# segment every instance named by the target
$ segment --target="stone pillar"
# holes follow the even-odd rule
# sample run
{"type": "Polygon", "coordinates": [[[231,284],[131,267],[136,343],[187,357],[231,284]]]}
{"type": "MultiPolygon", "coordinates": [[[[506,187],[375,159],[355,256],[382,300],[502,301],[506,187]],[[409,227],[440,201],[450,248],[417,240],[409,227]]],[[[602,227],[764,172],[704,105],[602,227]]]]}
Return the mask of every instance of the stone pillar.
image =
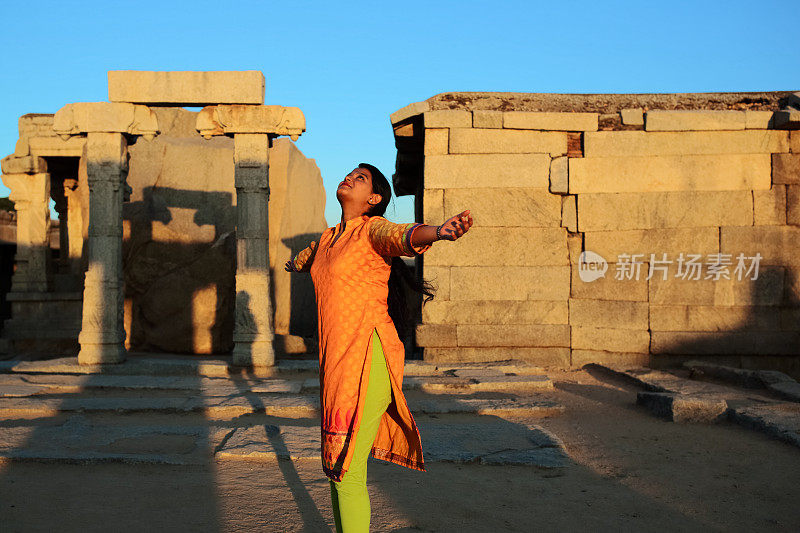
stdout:
{"type": "Polygon", "coordinates": [[[126,187],[127,165],[127,141],[125,135],[141,135],[151,140],[158,131],[156,115],[145,106],[122,103],[97,102],[69,104],[54,114],[53,130],[64,139],[74,135],[86,135],[86,157],[89,198],[87,257],[88,263],[84,284],[81,332],[79,336],[80,349],[78,357],[79,364],[119,363],[125,359],[123,314],[124,310],[124,289],[122,267],[122,205],[126,187]]]}
{"type": "Polygon", "coordinates": [[[12,279],[11,292],[48,292],[48,273],[49,247],[48,236],[50,224],[49,200],[50,196],[50,179],[44,159],[32,156],[20,157],[8,156],[2,160],[3,182],[11,191],[9,198],[14,202],[17,213],[17,250],[15,258],[16,269],[12,279]]]}
{"type": "Polygon", "coordinates": [[[88,269],[85,276],[83,302],[82,325],[79,341],[81,347],[78,357],[81,364],[115,363],[125,360],[123,316],[124,290],[122,268],[122,221],[123,183],[127,174],[127,143],[122,133],[89,132],[87,136],[88,182],[90,197],[88,235],[88,269]]]}
{"type": "Polygon", "coordinates": [[[268,215],[269,183],[268,172],[270,139],[267,134],[236,133],[234,138],[235,184],[237,195],[237,223],[236,230],[237,246],[236,269],[236,286],[233,364],[243,366],[270,366],[274,364],[272,311],[268,251],[268,215]]]}
{"type": "Polygon", "coordinates": [[[269,191],[268,165],[271,138],[278,135],[289,135],[294,141],[305,129],[305,119],[300,109],[277,106],[244,105],[219,105],[205,107],[197,116],[196,128],[206,139],[216,135],[232,135],[234,139],[235,185],[237,193],[237,254],[235,319],[232,364],[240,366],[273,366],[275,361],[273,347],[273,319],[269,267],[268,209],[269,191]]]}
{"type": "MultiPolygon", "coordinates": [[[[83,252],[83,226],[80,195],[78,189],[78,179],[64,179],[64,193],[67,201],[66,220],[66,232],[68,236],[67,245],[67,254],[70,273],[76,274],[80,274],[81,259],[83,252]]],[[[62,222],[60,227],[64,228],[64,222],[62,222]]]]}
{"type": "Polygon", "coordinates": [[[54,201],[54,208],[58,215],[59,223],[59,250],[57,270],[58,273],[65,273],[69,272],[69,250],[68,213],[68,203],[65,191],[64,180],[55,180],[55,184],[51,179],[51,195],[54,201]]]}

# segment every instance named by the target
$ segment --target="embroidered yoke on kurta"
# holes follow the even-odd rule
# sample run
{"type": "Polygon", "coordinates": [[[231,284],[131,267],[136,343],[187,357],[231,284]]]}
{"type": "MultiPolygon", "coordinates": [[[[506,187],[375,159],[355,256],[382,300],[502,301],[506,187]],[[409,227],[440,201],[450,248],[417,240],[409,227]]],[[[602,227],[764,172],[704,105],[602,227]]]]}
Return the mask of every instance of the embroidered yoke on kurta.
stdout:
{"type": "Polygon", "coordinates": [[[385,354],[390,375],[393,399],[382,418],[371,453],[373,457],[393,462],[414,469],[425,471],[419,432],[402,392],[404,364],[404,346],[388,313],[387,300],[392,256],[416,256],[430,248],[430,244],[415,247],[411,246],[411,234],[421,223],[394,224],[381,216],[361,215],[327,230],[321,236],[319,240],[297,254],[293,261],[294,270],[311,273],[316,295],[319,339],[322,460],[324,473],[334,481],[340,481],[349,466],[361,417],[370,369],[372,348],[372,330],[376,328],[385,354]]]}

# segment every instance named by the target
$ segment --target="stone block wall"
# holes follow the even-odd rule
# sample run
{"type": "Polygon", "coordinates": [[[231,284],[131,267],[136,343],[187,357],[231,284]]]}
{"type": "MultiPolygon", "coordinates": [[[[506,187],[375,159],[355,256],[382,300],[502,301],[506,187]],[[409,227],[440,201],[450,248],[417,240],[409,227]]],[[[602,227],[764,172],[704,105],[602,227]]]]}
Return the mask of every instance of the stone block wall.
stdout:
{"type": "Polygon", "coordinates": [[[566,95],[494,93],[446,93],[403,108],[392,115],[398,154],[395,188],[402,193],[415,193],[422,223],[437,225],[462,210],[471,209],[475,226],[455,243],[436,243],[422,258],[422,275],[439,286],[436,299],[424,305],[416,339],[428,361],[475,361],[521,359],[548,366],[573,367],[592,362],[667,365],[689,358],[710,357],[740,366],[767,366],[800,371],[800,131],[776,128],[776,115],[800,99],[788,92],[664,95],[566,95]],[[589,282],[582,278],[581,252],[598,253],[608,266],[604,276],[589,282]],[[688,260],[693,253],[701,268],[685,274],[688,260]],[[741,252],[744,269],[736,270],[741,252]]]}

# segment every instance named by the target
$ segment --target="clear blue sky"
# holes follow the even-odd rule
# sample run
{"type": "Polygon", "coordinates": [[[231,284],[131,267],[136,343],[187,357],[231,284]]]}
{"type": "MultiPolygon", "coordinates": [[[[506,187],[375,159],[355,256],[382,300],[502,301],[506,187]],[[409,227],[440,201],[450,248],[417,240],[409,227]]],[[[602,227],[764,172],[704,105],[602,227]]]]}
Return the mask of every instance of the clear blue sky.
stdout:
{"type": "MultiPolygon", "coordinates": [[[[389,115],[405,105],[447,91],[498,91],[572,93],[618,93],[800,90],[800,59],[797,36],[800,14],[796,0],[752,2],[730,1],[635,2],[631,1],[516,2],[399,2],[139,1],[135,2],[61,1],[3,1],[0,10],[3,28],[0,32],[0,156],[13,153],[19,115],[34,112],[52,113],[68,102],[107,101],[107,70],[261,70],[266,76],[266,103],[301,107],[307,119],[307,129],[297,146],[320,166],[328,195],[325,215],[329,225],[337,224],[342,213],[335,197],[336,183],[360,161],[374,162],[389,178],[393,172],[395,152],[389,115]]],[[[411,198],[406,196],[389,205],[386,217],[397,222],[414,220],[411,198]]],[[[0,197],[9,191],[0,185],[0,197]]]]}

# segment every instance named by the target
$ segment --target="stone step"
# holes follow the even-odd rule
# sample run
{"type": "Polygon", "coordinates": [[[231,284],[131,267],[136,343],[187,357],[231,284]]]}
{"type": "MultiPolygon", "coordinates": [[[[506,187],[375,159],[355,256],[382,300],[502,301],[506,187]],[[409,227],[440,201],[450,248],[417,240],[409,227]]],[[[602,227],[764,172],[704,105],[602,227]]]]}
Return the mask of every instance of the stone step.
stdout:
{"type": "MultiPolygon", "coordinates": [[[[264,461],[282,459],[320,461],[320,430],[318,425],[285,425],[262,424],[245,427],[208,426],[158,426],[150,425],[120,426],[97,424],[84,415],[74,414],[61,424],[41,427],[21,426],[6,426],[0,434],[0,461],[100,462],[107,461],[130,463],[201,464],[213,460],[233,460],[264,461]]],[[[511,422],[495,417],[478,417],[469,421],[435,419],[420,417],[417,421],[423,444],[423,456],[426,462],[445,462],[535,466],[552,469],[563,468],[568,462],[562,442],[548,431],[529,421],[511,422]]]]}
{"type": "MultiPolygon", "coordinates": [[[[79,365],[76,357],[67,357],[47,360],[29,361],[6,360],[0,362],[0,373],[49,374],[130,375],[167,376],[224,377],[240,376],[250,378],[268,378],[280,376],[289,373],[318,372],[318,360],[278,360],[275,366],[267,367],[246,368],[229,365],[227,361],[220,358],[135,356],[131,354],[124,363],[109,365],[79,365]]],[[[414,360],[405,362],[404,376],[449,376],[466,378],[479,376],[522,375],[543,374],[544,370],[540,367],[514,360],[486,363],[429,363],[414,360]]]]}
{"type": "MultiPolygon", "coordinates": [[[[220,396],[231,396],[248,392],[259,393],[299,393],[303,391],[315,391],[319,389],[319,377],[303,378],[303,374],[284,378],[244,378],[240,377],[216,378],[176,376],[35,374],[0,374],[0,397],[12,397],[62,393],[87,393],[99,389],[108,389],[197,392],[207,397],[220,396]]],[[[430,393],[470,393],[484,391],[507,392],[529,392],[553,389],[553,382],[545,375],[508,375],[485,371],[469,373],[471,377],[463,377],[457,373],[453,375],[405,376],[403,382],[403,390],[418,390],[430,393]]]]}
{"type": "MultiPolygon", "coordinates": [[[[280,417],[296,418],[318,416],[319,395],[281,394],[266,398],[251,394],[231,396],[202,397],[70,397],[61,399],[32,397],[13,397],[0,400],[0,418],[36,418],[51,417],[68,412],[162,413],[186,413],[199,412],[212,419],[227,418],[256,414],[280,417]]],[[[555,401],[541,397],[479,398],[440,395],[436,396],[408,397],[409,407],[414,414],[435,414],[458,413],[533,416],[551,416],[560,414],[565,409],[555,401]]]]}
{"type": "MultiPolygon", "coordinates": [[[[677,422],[694,422],[705,423],[732,422],[796,446],[800,448],[800,404],[776,400],[750,389],[742,389],[683,378],[678,375],[646,368],[621,368],[609,365],[594,365],[615,373],[619,376],[629,380],[646,389],[637,393],[637,404],[642,405],[656,415],[677,422]]],[[[788,383],[782,380],[777,383],[788,383]]]]}

